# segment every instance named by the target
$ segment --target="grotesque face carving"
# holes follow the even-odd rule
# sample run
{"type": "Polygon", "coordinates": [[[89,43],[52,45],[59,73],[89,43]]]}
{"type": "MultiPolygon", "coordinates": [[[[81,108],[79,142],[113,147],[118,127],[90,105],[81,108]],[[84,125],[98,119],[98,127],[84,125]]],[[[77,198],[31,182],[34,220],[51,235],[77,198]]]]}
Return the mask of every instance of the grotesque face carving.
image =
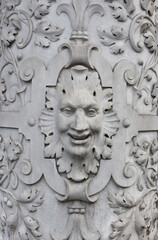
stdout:
{"type": "Polygon", "coordinates": [[[103,110],[101,104],[103,96],[101,87],[99,81],[98,74],[95,72],[88,72],[87,69],[82,71],[72,70],[66,70],[61,73],[57,89],[59,97],[58,103],[57,122],[57,126],[62,144],[65,151],[71,154],[82,158],[87,155],[89,151],[92,151],[96,141],[101,133],[103,117],[103,110]]]}
{"type": "Polygon", "coordinates": [[[102,89],[99,76],[97,72],[77,65],[75,68],[67,69],[62,70],[59,76],[57,86],[56,88],[47,88],[47,100],[46,105],[47,109],[43,111],[40,121],[41,130],[46,135],[45,142],[45,157],[50,158],[56,158],[59,172],[66,172],[71,179],[78,181],[80,181],[88,177],[88,173],[97,173],[100,159],[111,159],[111,137],[115,134],[118,127],[118,119],[116,115],[112,110],[112,91],[110,88],[102,89]],[[80,174],[76,173],[76,169],[80,170],[80,174]]]}

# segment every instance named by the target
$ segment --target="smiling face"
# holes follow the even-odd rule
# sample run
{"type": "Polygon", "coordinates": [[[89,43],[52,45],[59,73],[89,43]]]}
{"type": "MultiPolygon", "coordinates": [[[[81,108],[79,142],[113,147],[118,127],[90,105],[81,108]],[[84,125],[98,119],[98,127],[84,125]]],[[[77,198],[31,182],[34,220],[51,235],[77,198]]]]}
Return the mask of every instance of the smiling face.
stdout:
{"type": "MultiPolygon", "coordinates": [[[[116,133],[118,126],[118,121],[117,114],[112,111],[112,89],[110,88],[103,89],[97,71],[78,66],[73,67],[75,68],[64,69],[61,71],[56,88],[51,87],[47,87],[46,100],[46,109],[42,111],[40,122],[41,131],[45,134],[45,149],[44,156],[47,158],[54,158],[58,159],[67,157],[67,159],[82,159],[93,158],[98,160],[111,158],[111,145],[109,145],[110,138],[116,133]]],[[[71,163],[69,167],[71,169],[71,163]]]]}
{"type": "Polygon", "coordinates": [[[118,118],[116,113],[112,109],[112,88],[107,88],[103,89],[101,83],[98,72],[95,70],[88,69],[81,66],[76,66],[73,68],[63,69],[60,73],[56,87],[48,86],[46,90],[46,107],[42,112],[40,119],[40,125],[42,133],[44,133],[45,137],[44,157],[50,159],[55,159],[57,168],[59,173],[66,175],[67,178],[77,182],[87,179],[90,174],[97,175],[100,159],[111,159],[111,137],[116,134],[118,126],[118,118]]]}
{"type": "Polygon", "coordinates": [[[58,103],[57,122],[57,126],[62,144],[65,151],[73,155],[84,157],[88,152],[93,150],[94,143],[100,133],[101,129],[101,123],[103,119],[103,112],[99,104],[100,100],[100,95],[102,95],[102,91],[99,78],[97,72],[91,72],[86,69],[78,70],[64,70],[61,74],[59,79],[58,88],[57,87],[59,99],[58,103]]]}
{"type": "Polygon", "coordinates": [[[102,121],[103,114],[99,106],[98,98],[94,96],[92,92],[88,89],[79,88],[74,91],[73,88],[70,94],[63,94],[60,99],[57,120],[58,118],[57,124],[64,150],[74,155],[82,156],[82,157],[86,155],[93,148],[95,140],[100,132],[101,130],[100,124],[102,121]]]}

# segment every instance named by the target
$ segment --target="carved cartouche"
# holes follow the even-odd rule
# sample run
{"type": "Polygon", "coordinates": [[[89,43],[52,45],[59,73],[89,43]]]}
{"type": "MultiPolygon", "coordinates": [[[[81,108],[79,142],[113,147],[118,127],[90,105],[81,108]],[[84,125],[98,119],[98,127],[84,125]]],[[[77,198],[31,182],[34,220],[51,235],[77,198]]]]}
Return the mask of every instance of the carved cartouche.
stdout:
{"type": "Polygon", "coordinates": [[[46,135],[45,156],[49,158],[51,157],[56,159],[57,166],[59,173],[64,175],[67,178],[79,182],[97,174],[99,166],[99,161],[102,159],[111,159],[111,136],[117,131],[117,116],[112,110],[112,92],[110,88],[104,89],[102,87],[99,75],[96,71],[88,69],[82,66],[76,66],[72,68],[62,70],[59,76],[56,89],[52,88],[47,88],[47,111],[44,111],[41,117],[41,129],[46,135]],[[48,113],[49,110],[49,121],[50,131],[45,131],[44,123],[44,115],[48,113]],[[53,147],[52,142],[56,143],[53,147]]]}

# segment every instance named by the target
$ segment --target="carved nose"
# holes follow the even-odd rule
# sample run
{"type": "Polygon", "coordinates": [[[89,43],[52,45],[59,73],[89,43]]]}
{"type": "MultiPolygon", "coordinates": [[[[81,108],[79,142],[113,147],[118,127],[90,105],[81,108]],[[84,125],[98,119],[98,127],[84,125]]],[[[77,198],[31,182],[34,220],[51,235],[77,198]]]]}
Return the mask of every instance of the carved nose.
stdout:
{"type": "Polygon", "coordinates": [[[76,117],[74,125],[74,130],[79,131],[84,131],[88,129],[88,125],[86,119],[86,117],[84,111],[80,110],[76,112],[76,117]]]}

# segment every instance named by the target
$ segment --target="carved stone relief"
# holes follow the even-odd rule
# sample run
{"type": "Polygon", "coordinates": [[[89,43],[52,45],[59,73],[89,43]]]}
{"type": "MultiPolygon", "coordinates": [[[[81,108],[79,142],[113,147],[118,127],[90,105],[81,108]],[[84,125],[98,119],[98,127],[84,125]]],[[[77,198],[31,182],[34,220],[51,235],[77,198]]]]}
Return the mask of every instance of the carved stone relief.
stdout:
{"type": "Polygon", "coordinates": [[[3,0],[0,5],[0,30],[1,34],[0,45],[0,68],[1,72],[0,81],[0,240],[16,239],[77,240],[103,240],[108,239],[121,240],[158,239],[158,195],[157,191],[158,171],[158,142],[157,138],[158,124],[157,37],[158,13],[158,2],[154,0],[79,0],[3,0]]]}

